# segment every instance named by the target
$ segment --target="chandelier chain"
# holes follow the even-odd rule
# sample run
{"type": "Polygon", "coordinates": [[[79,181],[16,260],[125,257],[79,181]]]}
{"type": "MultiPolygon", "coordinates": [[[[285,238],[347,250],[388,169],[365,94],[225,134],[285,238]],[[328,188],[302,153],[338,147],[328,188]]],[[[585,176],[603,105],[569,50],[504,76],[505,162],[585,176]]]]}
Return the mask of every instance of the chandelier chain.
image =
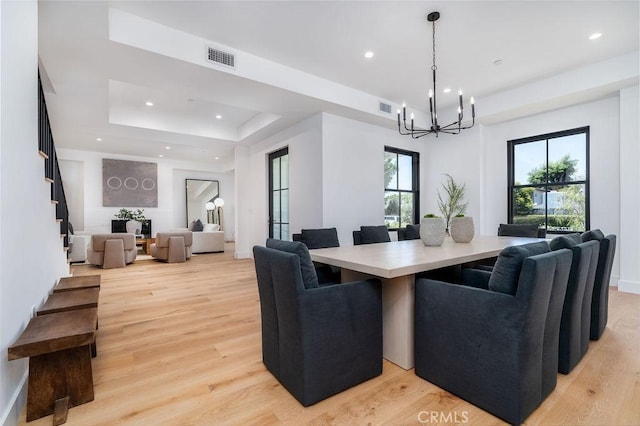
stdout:
{"type": "Polygon", "coordinates": [[[432,24],[432,58],[433,64],[431,69],[433,70],[437,70],[436,61],[436,50],[435,31],[435,21],[433,21],[432,24]]]}

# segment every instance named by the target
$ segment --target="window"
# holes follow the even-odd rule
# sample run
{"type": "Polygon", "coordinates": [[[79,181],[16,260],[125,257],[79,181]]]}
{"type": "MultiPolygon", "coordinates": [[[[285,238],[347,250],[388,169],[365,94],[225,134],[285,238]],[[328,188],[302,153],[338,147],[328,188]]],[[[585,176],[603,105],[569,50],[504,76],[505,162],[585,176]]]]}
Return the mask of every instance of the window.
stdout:
{"type": "Polygon", "coordinates": [[[385,147],[384,167],[385,199],[384,224],[391,229],[395,229],[411,224],[419,223],[419,153],[388,147],[385,147]]]}
{"type": "Polygon", "coordinates": [[[269,154],[269,237],[282,240],[289,240],[289,190],[288,167],[288,146],[275,152],[269,154]]]}
{"type": "Polygon", "coordinates": [[[589,219],[589,126],[570,130],[515,140],[508,141],[509,196],[508,211],[509,223],[524,224],[536,224],[547,229],[548,233],[582,232],[590,228],[589,219]]]}

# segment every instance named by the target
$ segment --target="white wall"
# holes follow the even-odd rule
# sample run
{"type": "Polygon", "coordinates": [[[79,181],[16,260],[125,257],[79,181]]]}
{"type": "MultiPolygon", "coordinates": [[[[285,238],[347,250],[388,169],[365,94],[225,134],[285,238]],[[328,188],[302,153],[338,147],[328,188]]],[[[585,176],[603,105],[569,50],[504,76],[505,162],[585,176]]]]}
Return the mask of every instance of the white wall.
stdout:
{"type": "Polygon", "coordinates": [[[620,220],[620,232],[618,239],[617,255],[620,260],[620,273],[619,290],[631,292],[640,294],[640,127],[638,121],[640,114],[640,85],[625,89],[620,92],[620,220]]]}
{"type": "Polygon", "coordinates": [[[209,165],[155,158],[116,155],[98,152],[61,149],[59,153],[63,170],[63,183],[65,174],[70,174],[68,170],[63,169],[70,163],[81,163],[84,174],[83,178],[84,186],[84,228],[80,229],[74,224],[74,230],[92,233],[101,233],[110,232],[111,220],[115,219],[115,215],[120,208],[102,206],[102,158],[108,158],[135,161],[155,162],[158,166],[158,208],[144,207],[144,215],[152,221],[152,233],[186,226],[185,178],[212,179],[220,181],[220,193],[224,200],[225,236],[226,240],[232,240],[234,236],[234,225],[233,212],[235,207],[234,202],[235,197],[233,172],[213,172],[214,167],[209,165]]]}
{"type": "Polygon", "coordinates": [[[2,1],[0,5],[0,50],[2,54],[0,68],[0,309],[0,409],[0,424],[16,425],[25,402],[25,395],[28,359],[7,361],[7,347],[17,339],[30,319],[32,306],[39,307],[59,278],[69,273],[59,227],[55,217],[55,208],[50,199],[50,184],[44,182],[44,160],[38,155],[37,32],[37,1],[10,2],[2,1]]]}
{"type": "MultiPolygon", "coordinates": [[[[420,140],[414,140],[409,137],[400,135],[396,131],[325,113],[322,116],[322,157],[324,166],[322,170],[323,214],[321,227],[337,227],[340,244],[344,246],[353,245],[352,231],[359,230],[362,225],[383,225],[384,211],[384,147],[389,146],[420,153],[420,161],[424,166],[425,157],[424,143],[420,140]]],[[[428,182],[424,167],[421,166],[421,189],[425,188],[428,182]]],[[[424,194],[421,194],[421,203],[424,203],[424,194]]]]}
{"type": "MultiPolygon", "coordinates": [[[[600,228],[606,233],[620,234],[620,182],[618,170],[620,165],[619,123],[619,102],[617,96],[601,100],[485,127],[483,133],[485,147],[484,162],[484,207],[482,216],[481,229],[483,234],[494,235],[500,223],[507,223],[507,141],[510,140],[586,126],[590,126],[590,213],[591,229],[600,228]]],[[[613,283],[617,283],[619,272],[619,259],[617,255],[611,278],[613,283]]],[[[480,166],[470,157],[467,163],[469,169],[480,166]]]]}

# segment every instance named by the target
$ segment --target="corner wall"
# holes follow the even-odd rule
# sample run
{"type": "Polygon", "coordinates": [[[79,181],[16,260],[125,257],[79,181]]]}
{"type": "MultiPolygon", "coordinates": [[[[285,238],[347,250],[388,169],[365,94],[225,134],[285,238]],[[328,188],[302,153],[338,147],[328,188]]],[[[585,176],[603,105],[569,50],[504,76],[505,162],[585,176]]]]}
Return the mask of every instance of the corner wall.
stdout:
{"type": "Polygon", "coordinates": [[[30,319],[32,306],[38,308],[61,276],[68,275],[69,269],[60,233],[60,227],[55,216],[55,207],[51,202],[50,184],[44,181],[44,161],[38,154],[38,132],[37,53],[38,3],[34,1],[1,1],[0,6],[0,122],[0,354],[0,424],[16,425],[25,403],[28,359],[7,361],[7,349],[20,335],[30,319]]]}

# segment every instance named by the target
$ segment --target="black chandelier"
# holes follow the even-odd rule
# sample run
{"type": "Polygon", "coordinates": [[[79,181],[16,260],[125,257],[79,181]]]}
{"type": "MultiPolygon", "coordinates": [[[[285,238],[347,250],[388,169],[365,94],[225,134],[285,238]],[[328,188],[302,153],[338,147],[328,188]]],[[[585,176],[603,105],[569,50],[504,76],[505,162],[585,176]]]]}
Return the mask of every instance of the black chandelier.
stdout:
{"type": "Polygon", "coordinates": [[[436,96],[436,72],[437,68],[436,64],[435,31],[435,23],[440,17],[440,12],[432,12],[427,15],[427,20],[432,23],[432,44],[433,48],[432,52],[433,64],[431,68],[433,77],[433,88],[428,91],[431,128],[427,129],[414,128],[414,113],[412,112],[410,118],[410,127],[407,127],[406,116],[406,106],[403,102],[402,111],[398,110],[397,114],[398,128],[400,134],[405,135],[411,135],[412,138],[416,139],[429,134],[435,133],[437,138],[438,133],[459,134],[461,130],[468,129],[474,126],[475,122],[475,112],[474,97],[470,98],[472,122],[466,125],[462,125],[463,115],[463,99],[462,90],[458,91],[459,100],[458,117],[456,121],[444,126],[440,126],[438,122],[436,96]],[[402,114],[402,124],[401,121],[401,112],[402,114]]]}

